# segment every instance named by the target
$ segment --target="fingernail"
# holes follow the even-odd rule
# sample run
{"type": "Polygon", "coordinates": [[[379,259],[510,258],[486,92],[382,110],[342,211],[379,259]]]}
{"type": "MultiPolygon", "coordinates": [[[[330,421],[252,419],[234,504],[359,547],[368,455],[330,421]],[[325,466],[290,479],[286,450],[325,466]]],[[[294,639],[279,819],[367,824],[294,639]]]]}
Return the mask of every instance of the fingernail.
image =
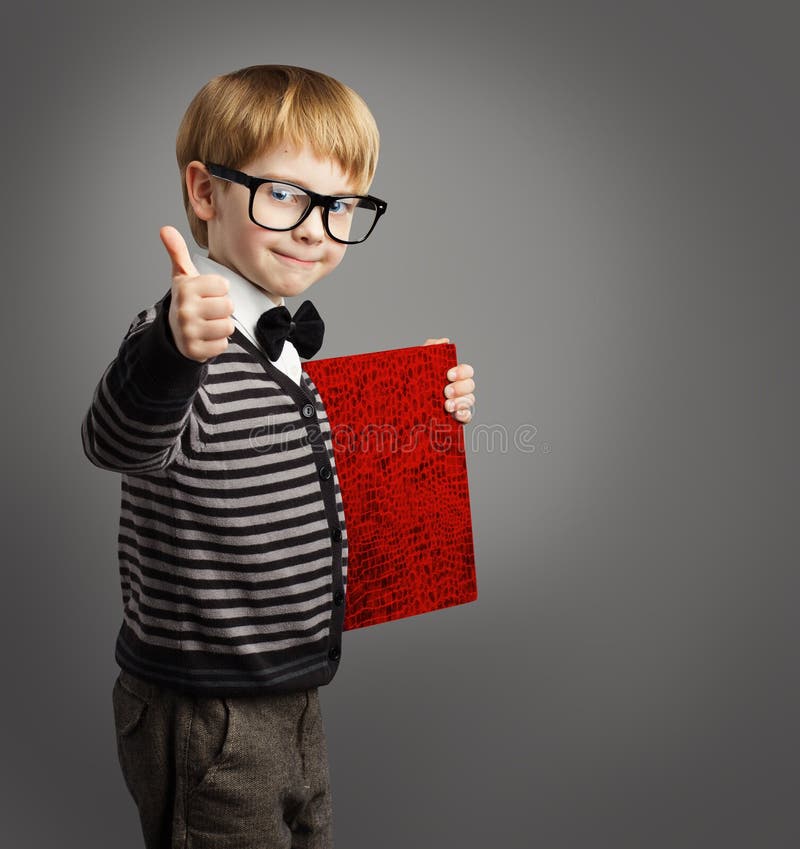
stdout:
{"type": "Polygon", "coordinates": [[[453,368],[448,373],[448,379],[452,381],[456,379],[457,377],[457,369],[453,368]]]}
{"type": "Polygon", "coordinates": [[[447,386],[445,389],[445,393],[447,397],[452,397],[454,393],[454,388],[451,386],[447,386]]]}
{"type": "Polygon", "coordinates": [[[455,408],[455,401],[451,400],[447,400],[445,406],[447,410],[447,411],[452,412],[455,408]]]}

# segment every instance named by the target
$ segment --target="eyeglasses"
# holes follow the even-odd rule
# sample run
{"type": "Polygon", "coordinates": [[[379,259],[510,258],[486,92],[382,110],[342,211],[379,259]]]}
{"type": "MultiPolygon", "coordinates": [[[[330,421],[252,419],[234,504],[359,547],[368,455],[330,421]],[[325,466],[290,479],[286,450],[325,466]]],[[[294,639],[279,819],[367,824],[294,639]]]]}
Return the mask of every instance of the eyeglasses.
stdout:
{"type": "Polygon", "coordinates": [[[250,190],[249,217],[257,225],[268,230],[287,231],[296,228],[307,218],[316,206],[322,207],[322,218],[325,231],[333,240],[345,244],[356,244],[366,240],[387,208],[387,203],[373,196],[349,195],[338,195],[330,196],[319,194],[287,181],[254,177],[237,170],[211,163],[206,163],[209,173],[218,178],[246,186],[250,190]]]}

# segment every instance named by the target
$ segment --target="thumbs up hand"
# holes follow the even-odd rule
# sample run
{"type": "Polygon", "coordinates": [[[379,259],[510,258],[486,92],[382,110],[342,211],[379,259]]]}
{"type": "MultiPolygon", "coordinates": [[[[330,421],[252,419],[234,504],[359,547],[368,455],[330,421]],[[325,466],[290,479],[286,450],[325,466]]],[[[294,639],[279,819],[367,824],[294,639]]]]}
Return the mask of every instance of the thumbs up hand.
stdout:
{"type": "Polygon", "coordinates": [[[198,362],[203,362],[224,352],[228,345],[228,338],[234,331],[233,304],[228,295],[229,284],[223,276],[212,274],[200,275],[192,262],[184,239],[174,227],[166,226],[160,229],[160,237],[172,262],[171,302],[168,319],[176,346],[182,355],[198,362]]]}

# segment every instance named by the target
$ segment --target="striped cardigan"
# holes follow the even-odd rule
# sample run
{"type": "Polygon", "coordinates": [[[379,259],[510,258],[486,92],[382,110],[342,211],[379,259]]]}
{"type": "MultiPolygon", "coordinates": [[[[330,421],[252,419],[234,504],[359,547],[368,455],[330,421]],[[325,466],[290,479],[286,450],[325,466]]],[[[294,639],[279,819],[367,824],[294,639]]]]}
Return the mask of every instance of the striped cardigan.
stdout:
{"type": "Polygon", "coordinates": [[[128,672],[163,685],[200,694],[228,695],[296,690],[325,684],[333,678],[340,658],[347,559],[347,538],[328,421],[318,389],[304,371],[299,386],[279,369],[237,329],[224,353],[202,364],[184,357],[175,347],[168,324],[169,293],[154,306],[138,315],[128,330],[116,357],[102,376],[82,426],[84,452],[96,466],[123,473],[118,552],[124,614],[116,646],[116,661],[128,672]]]}

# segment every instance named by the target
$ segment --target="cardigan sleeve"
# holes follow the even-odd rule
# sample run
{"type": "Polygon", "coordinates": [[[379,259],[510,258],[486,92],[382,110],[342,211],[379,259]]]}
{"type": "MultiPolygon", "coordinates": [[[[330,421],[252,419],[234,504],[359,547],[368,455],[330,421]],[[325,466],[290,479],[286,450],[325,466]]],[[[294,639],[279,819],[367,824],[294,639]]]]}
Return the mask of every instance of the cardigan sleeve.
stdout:
{"type": "Polygon", "coordinates": [[[82,423],[82,438],[84,451],[91,462],[103,469],[131,473],[158,471],[168,466],[179,445],[180,435],[188,420],[195,396],[208,371],[207,364],[194,361],[181,354],[174,343],[168,320],[171,293],[167,293],[155,306],[140,313],[130,326],[115,358],[106,369],[94,393],[90,407],[82,423]]]}

